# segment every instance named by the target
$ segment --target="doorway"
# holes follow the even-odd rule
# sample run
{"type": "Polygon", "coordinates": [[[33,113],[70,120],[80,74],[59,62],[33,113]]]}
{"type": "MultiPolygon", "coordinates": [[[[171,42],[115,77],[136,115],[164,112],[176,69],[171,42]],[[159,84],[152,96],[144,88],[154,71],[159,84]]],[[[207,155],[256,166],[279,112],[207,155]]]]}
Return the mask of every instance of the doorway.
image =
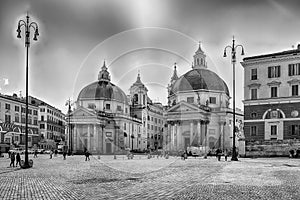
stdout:
{"type": "Polygon", "coordinates": [[[184,138],[184,148],[186,151],[187,147],[191,146],[190,145],[190,138],[184,138]]]}
{"type": "Polygon", "coordinates": [[[111,143],[106,143],[106,153],[108,154],[112,153],[112,147],[111,143]]]}

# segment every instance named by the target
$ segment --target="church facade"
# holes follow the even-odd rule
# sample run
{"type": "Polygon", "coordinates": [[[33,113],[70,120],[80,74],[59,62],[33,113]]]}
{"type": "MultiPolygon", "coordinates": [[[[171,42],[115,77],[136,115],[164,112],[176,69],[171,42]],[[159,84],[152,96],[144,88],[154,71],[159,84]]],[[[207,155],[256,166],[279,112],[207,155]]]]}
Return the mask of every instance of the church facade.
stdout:
{"type": "MultiPolygon", "coordinates": [[[[110,79],[110,75],[104,62],[98,76],[98,80],[83,88],[79,94],[76,103],[76,107],[69,116],[71,125],[68,129],[70,144],[73,152],[82,152],[86,150],[96,153],[104,154],[119,153],[129,150],[141,151],[146,150],[162,150],[176,153],[185,150],[189,147],[193,146],[207,150],[219,148],[231,150],[233,130],[232,123],[232,111],[229,107],[230,94],[226,83],[215,73],[208,69],[206,60],[206,56],[199,44],[199,47],[194,56],[194,63],[191,70],[179,77],[177,74],[176,63],[174,67],[174,72],[168,87],[168,105],[163,106],[160,102],[152,102],[148,95],[148,89],[142,82],[140,73],[138,74],[137,79],[130,88],[130,94],[126,95],[120,88],[112,83],[110,79]]],[[[243,113],[240,111],[236,111],[236,124],[240,124],[239,131],[236,135],[236,147],[240,146],[240,151],[242,154],[243,150],[240,145],[243,140],[243,113]]]]}
{"type": "MultiPolygon", "coordinates": [[[[228,88],[225,82],[215,73],[209,70],[207,64],[205,54],[199,45],[198,49],[195,53],[192,69],[178,78],[176,64],[174,67],[174,72],[168,87],[168,108],[166,117],[167,119],[167,131],[165,136],[166,142],[166,148],[170,151],[179,151],[186,150],[189,146],[202,147],[205,151],[219,148],[223,150],[230,150],[232,143],[233,128],[232,123],[233,113],[229,106],[229,102],[230,96],[228,88]]],[[[243,154],[243,130],[242,126],[243,122],[243,114],[240,110],[236,110],[236,125],[241,126],[236,130],[240,130],[236,134],[236,145],[239,149],[240,153],[243,154]]]]}

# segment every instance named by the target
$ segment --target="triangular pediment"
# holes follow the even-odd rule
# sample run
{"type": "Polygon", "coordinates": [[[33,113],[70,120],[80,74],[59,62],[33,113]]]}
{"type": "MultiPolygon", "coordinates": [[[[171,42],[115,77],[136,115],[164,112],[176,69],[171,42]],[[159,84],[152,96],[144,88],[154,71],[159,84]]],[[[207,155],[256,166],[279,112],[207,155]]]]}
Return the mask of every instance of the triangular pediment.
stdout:
{"type": "Polygon", "coordinates": [[[96,112],[92,110],[87,109],[83,107],[80,107],[78,108],[71,113],[72,116],[95,116],[96,114],[96,112]]]}
{"type": "Polygon", "coordinates": [[[204,112],[208,112],[200,108],[193,104],[188,103],[184,101],[182,101],[177,104],[171,107],[168,111],[169,112],[190,112],[194,111],[201,112],[201,111],[204,112]]]}

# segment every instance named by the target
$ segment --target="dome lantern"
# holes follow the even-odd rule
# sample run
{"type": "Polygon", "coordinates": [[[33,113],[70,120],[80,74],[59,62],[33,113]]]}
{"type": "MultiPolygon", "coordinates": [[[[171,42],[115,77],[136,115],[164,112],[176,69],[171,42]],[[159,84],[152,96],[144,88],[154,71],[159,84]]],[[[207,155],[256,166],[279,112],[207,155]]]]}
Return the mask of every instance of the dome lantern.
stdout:
{"type": "Polygon", "coordinates": [[[103,81],[110,82],[110,75],[108,71],[107,72],[107,68],[106,66],[105,59],[102,67],[101,70],[98,75],[98,79],[99,81],[103,81]]]}
{"type": "Polygon", "coordinates": [[[206,57],[205,53],[204,52],[201,47],[201,42],[199,42],[199,46],[197,52],[196,50],[194,57],[193,55],[194,59],[194,65],[192,67],[193,69],[198,68],[207,68],[206,57]]]}

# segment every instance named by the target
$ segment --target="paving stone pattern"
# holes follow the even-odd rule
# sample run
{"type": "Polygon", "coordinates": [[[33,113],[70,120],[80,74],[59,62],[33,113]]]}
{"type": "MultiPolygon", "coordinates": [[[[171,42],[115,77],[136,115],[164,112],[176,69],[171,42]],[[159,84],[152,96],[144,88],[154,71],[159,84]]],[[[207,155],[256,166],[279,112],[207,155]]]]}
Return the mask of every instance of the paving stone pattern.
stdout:
{"type": "Polygon", "coordinates": [[[220,199],[235,199],[239,200],[250,199],[268,199],[277,200],[300,199],[300,159],[277,158],[241,159],[237,162],[219,162],[213,157],[207,159],[199,158],[190,158],[184,161],[179,158],[171,157],[170,159],[158,158],[148,159],[144,156],[137,156],[132,160],[128,160],[123,156],[119,156],[115,161],[112,156],[101,156],[101,160],[97,160],[97,156],[92,156],[90,161],[85,161],[83,156],[70,156],[63,160],[61,154],[49,160],[49,155],[40,155],[36,158],[31,158],[35,161],[33,168],[25,169],[8,167],[10,162],[7,158],[0,158],[0,199],[125,199],[220,199]]]}

